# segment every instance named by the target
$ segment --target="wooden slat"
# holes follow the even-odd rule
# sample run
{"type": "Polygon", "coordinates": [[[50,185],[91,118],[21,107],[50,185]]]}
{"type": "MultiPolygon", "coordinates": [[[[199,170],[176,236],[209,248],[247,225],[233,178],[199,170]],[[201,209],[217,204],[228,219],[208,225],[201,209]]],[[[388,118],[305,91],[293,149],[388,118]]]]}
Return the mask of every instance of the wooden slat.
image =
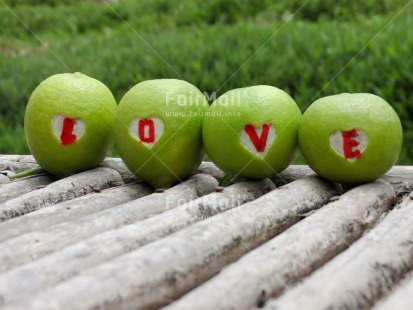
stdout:
{"type": "MultiPolygon", "coordinates": [[[[124,164],[121,158],[107,158],[102,162],[101,166],[111,168],[117,170],[121,175],[125,182],[128,183],[137,179],[124,164]]],[[[217,179],[223,177],[225,173],[219,169],[211,162],[203,162],[196,171],[197,174],[207,174],[212,176],[217,179]]]]}
{"type": "MultiPolygon", "coordinates": [[[[381,178],[394,186],[397,195],[401,196],[413,190],[413,166],[395,166],[381,178]]],[[[301,178],[316,174],[308,166],[302,165],[290,165],[287,169],[273,177],[271,179],[277,187],[301,178]]],[[[9,168],[16,172],[20,172],[36,165],[36,163],[31,155],[0,155],[0,171],[9,168]]],[[[109,167],[118,171],[127,183],[136,179],[123,163],[120,158],[107,158],[103,161],[102,166],[109,167]]],[[[208,162],[202,163],[198,169],[198,173],[205,173],[214,176],[216,179],[221,177],[225,174],[212,163],[208,162]]]]}
{"type": "Polygon", "coordinates": [[[81,271],[133,250],[145,244],[160,238],[186,226],[249,201],[253,200],[274,189],[274,185],[269,179],[260,181],[241,182],[228,187],[222,192],[209,194],[141,222],[136,223],[103,233],[65,248],[60,251],[0,275],[0,293],[5,303],[11,303],[27,295],[46,289],[50,286],[67,279],[81,271]],[[26,281],[29,277],[31,281],[26,281]]]}
{"type": "Polygon", "coordinates": [[[8,171],[12,173],[18,173],[32,168],[37,165],[37,164],[33,156],[29,155],[4,155],[0,154],[0,171],[8,171]]]}
{"type": "Polygon", "coordinates": [[[166,309],[248,309],[261,304],[268,298],[279,294],[286,287],[307,275],[346,248],[355,240],[361,236],[365,230],[370,228],[391,206],[391,201],[395,194],[393,187],[389,183],[382,181],[378,181],[351,189],[338,200],[329,204],[260,247],[252,251],[239,260],[222,271],[218,275],[194,290],[166,309]]]}
{"type": "Polygon", "coordinates": [[[300,220],[304,214],[321,207],[329,198],[337,193],[337,187],[318,178],[309,178],[292,182],[287,188],[274,190],[258,199],[195,224],[157,241],[84,272],[73,278],[49,290],[44,291],[29,299],[23,299],[13,305],[13,309],[47,309],[52,307],[70,309],[100,308],[102,307],[114,309],[125,308],[155,308],[170,302],[214,275],[225,265],[235,260],[300,220]]]}
{"type": "MultiPolygon", "coordinates": [[[[96,174],[81,187],[77,181],[58,190],[63,181],[52,182],[50,174],[12,181],[4,175],[29,169],[37,164],[32,156],[0,155],[0,222],[0,242],[0,309],[37,309],[60,308],[70,309],[103,308],[116,309],[155,308],[173,302],[169,308],[197,308],[244,309],[265,304],[267,308],[288,309],[351,308],[410,309],[413,283],[412,212],[413,203],[408,199],[387,214],[383,214],[390,203],[396,203],[399,199],[386,200],[395,193],[383,181],[356,187],[325,205],[332,193],[321,197],[318,204],[311,201],[320,191],[300,190],[295,182],[315,173],[307,166],[291,166],[270,180],[278,186],[289,184],[256,199],[271,189],[269,181],[251,182],[238,178],[221,193],[213,192],[218,180],[225,174],[212,163],[203,162],[196,173],[207,174],[186,189],[178,186],[161,193],[151,194],[151,188],[140,181],[130,172],[119,158],[107,158],[102,164],[114,180],[109,186],[100,170],[101,186],[93,186],[96,174]],[[274,199],[282,207],[269,206],[274,199]]],[[[395,166],[382,178],[391,184],[399,198],[413,191],[413,166],[395,166]]]]}
{"type": "Polygon", "coordinates": [[[374,307],[373,310],[407,310],[413,308],[413,271],[411,271],[405,278],[400,285],[395,287],[394,291],[392,292],[385,298],[374,307]]]}
{"type": "Polygon", "coordinates": [[[43,187],[57,180],[52,176],[47,174],[43,174],[38,176],[30,177],[14,181],[0,186],[0,203],[4,202],[22,195],[32,191],[43,187]]]}
{"type": "Polygon", "coordinates": [[[80,173],[57,181],[44,188],[27,193],[23,195],[7,201],[0,204],[0,222],[37,210],[44,207],[85,195],[95,190],[102,190],[113,186],[117,186],[123,183],[123,181],[118,172],[109,168],[98,168],[80,173]]]}
{"type": "MultiPolygon", "coordinates": [[[[36,161],[34,159],[31,155],[0,155],[0,172],[3,171],[7,172],[11,174],[21,172],[32,168],[37,165],[36,161]]],[[[121,176],[125,183],[135,182],[138,180],[134,174],[126,167],[121,158],[115,158],[107,157],[100,165],[101,167],[105,167],[113,169],[117,171],[121,176]]],[[[212,176],[217,179],[223,177],[225,173],[218,168],[211,162],[203,162],[196,171],[197,174],[207,174],[212,176]]],[[[4,175],[0,174],[0,184],[7,183],[11,180],[4,175]]]]}
{"type": "MultiPolygon", "coordinates": [[[[205,193],[212,192],[217,185],[217,180],[208,175],[199,174],[192,177],[186,181],[174,187],[167,190],[163,193],[155,193],[133,201],[103,211],[70,221],[51,226],[10,239],[0,244],[1,251],[0,254],[0,272],[3,272],[21,264],[51,253],[69,245],[105,231],[138,221],[173,208],[186,202],[197,198],[200,193],[205,193]]],[[[108,168],[97,168],[100,169],[110,169],[108,168]]]]}
{"type": "MultiPolygon", "coordinates": [[[[35,159],[30,155],[0,155],[0,171],[4,170],[17,173],[30,169],[37,165],[35,159]]],[[[110,168],[118,171],[126,183],[136,181],[136,178],[124,164],[121,158],[108,157],[102,162],[100,166],[110,168]]],[[[213,163],[209,162],[202,162],[197,171],[197,173],[201,173],[208,174],[216,178],[220,178],[225,174],[221,170],[216,167],[213,163]]]]}
{"type": "Polygon", "coordinates": [[[398,196],[402,196],[409,193],[413,190],[413,166],[394,166],[391,170],[382,177],[382,179],[388,182],[393,185],[398,196]]]}
{"type": "MultiPolygon", "coordinates": [[[[409,193],[413,190],[413,166],[394,166],[390,171],[380,178],[385,181],[390,183],[394,188],[398,197],[403,196],[409,193]]],[[[282,185],[301,178],[315,174],[308,166],[304,165],[290,165],[287,169],[273,177],[270,179],[278,186],[282,185]]]]}
{"type": "Polygon", "coordinates": [[[280,173],[277,174],[271,178],[275,185],[279,187],[299,179],[314,175],[316,175],[314,171],[307,166],[301,165],[292,165],[280,173]]]}
{"type": "Polygon", "coordinates": [[[117,171],[122,177],[125,183],[128,183],[136,181],[138,179],[133,174],[124,164],[120,158],[106,158],[99,166],[111,168],[117,171]]]}
{"type": "Polygon", "coordinates": [[[393,210],[381,222],[347,250],[334,258],[307,278],[300,284],[289,290],[278,299],[274,300],[266,305],[264,309],[309,309],[365,309],[372,306],[379,297],[391,290],[395,283],[399,281],[407,271],[413,268],[413,202],[408,196],[400,206],[393,210]]]}
{"type": "Polygon", "coordinates": [[[211,162],[202,162],[200,166],[198,167],[197,171],[200,173],[204,173],[212,176],[219,180],[221,178],[226,174],[222,171],[216,166],[211,162]]]}
{"type": "Polygon", "coordinates": [[[133,183],[124,186],[120,186],[113,188],[106,189],[99,193],[91,193],[87,195],[32,212],[20,217],[9,220],[0,224],[0,242],[13,238],[31,231],[39,230],[60,223],[65,222],[91,214],[99,212],[127,202],[153,193],[153,189],[144,183],[133,183]]]}
{"type": "Polygon", "coordinates": [[[0,173],[0,184],[1,186],[5,184],[9,183],[12,181],[5,175],[0,173]]]}

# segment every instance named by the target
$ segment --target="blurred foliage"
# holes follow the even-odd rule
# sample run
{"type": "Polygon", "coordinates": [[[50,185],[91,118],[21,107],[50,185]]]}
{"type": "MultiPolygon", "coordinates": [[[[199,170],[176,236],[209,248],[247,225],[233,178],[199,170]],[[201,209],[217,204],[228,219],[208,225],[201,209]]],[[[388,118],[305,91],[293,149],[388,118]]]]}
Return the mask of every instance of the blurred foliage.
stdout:
{"type": "Polygon", "coordinates": [[[320,97],[343,92],[370,92],[383,97],[396,109],[404,125],[405,144],[399,163],[413,165],[413,124],[410,120],[413,110],[411,90],[413,83],[413,6],[406,0],[329,1],[323,0],[300,1],[274,0],[253,1],[229,0],[192,1],[184,0],[176,3],[164,0],[78,1],[74,0],[60,1],[55,0],[41,1],[1,0],[0,8],[0,153],[28,153],[22,128],[24,108],[31,93],[42,80],[55,73],[80,71],[104,82],[119,100],[127,90],[140,81],[158,78],[183,78],[210,95],[215,91],[219,95],[231,89],[260,84],[274,85],[288,92],[304,110],[311,102],[320,97]]]}

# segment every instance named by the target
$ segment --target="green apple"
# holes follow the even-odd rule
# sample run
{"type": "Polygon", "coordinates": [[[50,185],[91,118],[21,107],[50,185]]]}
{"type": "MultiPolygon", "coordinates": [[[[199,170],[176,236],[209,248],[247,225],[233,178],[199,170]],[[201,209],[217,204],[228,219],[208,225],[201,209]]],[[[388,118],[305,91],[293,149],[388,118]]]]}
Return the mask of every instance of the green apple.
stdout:
{"type": "Polygon", "coordinates": [[[302,153],[309,166],[319,175],[329,180],[346,184],[359,184],[375,180],[388,171],[396,162],[402,147],[403,134],[400,119],[392,107],[383,99],[373,94],[361,93],[350,94],[346,93],[322,98],[311,104],[304,114],[299,129],[299,145],[302,153]]]}
{"type": "Polygon", "coordinates": [[[203,150],[201,132],[203,119],[205,110],[208,105],[206,98],[196,87],[182,80],[168,79],[160,79],[141,82],[128,91],[120,101],[115,124],[115,133],[116,147],[122,159],[128,168],[139,178],[158,188],[166,188],[191,175],[201,163],[203,156],[203,150]]]}
{"type": "Polygon", "coordinates": [[[33,91],[25,111],[24,127],[28,145],[34,157],[40,166],[49,173],[62,177],[93,168],[99,165],[106,156],[114,141],[113,130],[114,121],[117,104],[110,90],[99,81],[81,73],[65,73],[51,76],[45,80],[33,91]]]}
{"type": "Polygon", "coordinates": [[[297,154],[297,135],[301,114],[300,110],[292,98],[282,90],[271,86],[261,85],[231,90],[221,96],[211,105],[206,114],[203,126],[203,139],[206,151],[210,158],[219,168],[228,173],[233,173],[241,177],[256,179],[260,179],[272,176],[286,168],[295,158],[297,154]]]}

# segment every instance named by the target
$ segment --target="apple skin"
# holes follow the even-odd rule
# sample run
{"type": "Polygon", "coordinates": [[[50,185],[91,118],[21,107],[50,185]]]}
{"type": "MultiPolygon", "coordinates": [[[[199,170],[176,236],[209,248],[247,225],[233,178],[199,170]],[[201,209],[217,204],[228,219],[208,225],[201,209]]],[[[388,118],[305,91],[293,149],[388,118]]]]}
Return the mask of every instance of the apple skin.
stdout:
{"type": "Polygon", "coordinates": [[[116,148],[128,169],[140,179],[150,184],[156,188],[168,188],[192,175],[201,162],[204,155],[201,132],[204,113],[209,104],[204,95],[193,85],[185,81],[173,79],[157,79],[144,81],[131,88],[120,101],[116,116],[114,131],[116,148]],[[149,145],[139,140],[137,136],[130,132],[138,120],[151,120],[163,125],[162,132],[153,144],[149,145]]]}
{"type": "Polygon", "coordinates": [[[114,142],[113,129],[117,104],[111,92],[104,84],[97,80],[78,72],[72,73],[56,74],[41,82],[33,92],[26,107],[24,122],[24,126],[27,142],[32,154],[40,166],[46,171],[61,178],[96,167],[103,161],[114,142]],[[54,122],[56,118],[65,117],[73,119],[84,125],[84,133],[72,143],[65,145],[59,140],[59,133],[54,132],[54,122]]]}
{"type": "Polygon", "coordinates": [[[240,177],[252,179],[262,179],[273,176],[287,168],[294,160],[298,152],[297,132],[301,117],[301,111],[293,99],[284,91],[275,87],[266,85],[258,85],[231,90],[219,97],[209,108],[203,124],[203,139],[206,152],[214,163],[224,172],[233,173],[240,177]],[[266,124],[271,124],[275,132],[275,138],[271,144],[266,146],[266,152],[260,156],[250,150],[243,144],[240,134],[248,125],[258,128],[266,124]]]}
{"type": "MultiPolygon", "coordinates": [[[[360,184],[372,181],[383,175],[396,163],[402,147],[403,139],[403,131],[399,117],[392,107],[383,99],[373,94],[361,93],[350,94],[345,93],[322,98],[316,101],[305,111],[299,128],[298,139],[301,152],[309,166],[320,176],[335,182],[353,185],[360,184]],[[333,148],[330,142],[330,137],[337,131],[348,132],[354,130],[362,131],[367,138],[367,144],[358,159],[349,160],[333,148]]],[[[357,151],[358,146],[353,146],[352,150],[357,151]]]]}

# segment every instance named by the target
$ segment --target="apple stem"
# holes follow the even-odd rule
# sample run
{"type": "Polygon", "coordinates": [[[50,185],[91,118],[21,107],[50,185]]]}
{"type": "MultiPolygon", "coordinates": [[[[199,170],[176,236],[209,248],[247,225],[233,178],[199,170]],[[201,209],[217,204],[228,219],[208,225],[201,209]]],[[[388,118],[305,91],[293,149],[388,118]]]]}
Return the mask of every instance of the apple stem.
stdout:
{"type": "Polygon", "coordinates": [[[46,172],[44,169],[39,166],[36,166],[32,168],[25,171],[23,171],[19,173],[8,176],[10,180],[11,179],[16,179],[30,176],[46,172]]]}

